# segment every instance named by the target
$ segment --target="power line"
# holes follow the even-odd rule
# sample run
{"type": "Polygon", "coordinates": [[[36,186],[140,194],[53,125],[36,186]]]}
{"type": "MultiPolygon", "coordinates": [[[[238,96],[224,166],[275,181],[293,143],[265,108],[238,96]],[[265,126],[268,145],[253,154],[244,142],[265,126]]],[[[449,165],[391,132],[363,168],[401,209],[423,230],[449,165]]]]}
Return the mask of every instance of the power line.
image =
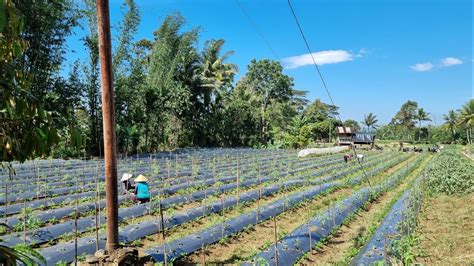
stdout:
{"type": "MultiPolygon", "coordinates": [[[[333,106],[336,106],[324,78],[316,61],[303,31],[296,14],[294,10],[290,0],[288,0],[288,4],[294,19],[301,35],[304,41],[306,47],[311,57],[317,73],[318,74],[320,78],[324,88],[333,106]]],[[[356,155],[358,155],[353,145],[351,145],[354,153],[361,168],[363,172],[364,176],[368,182],[370,187],[372,188],[370,181],[362,164],[360,158],[356,155]]],[[[343,124],[341,119],[339,113],[337,113],[337,119],[338,117],[340,123],[343,124]]]]}
{"type": "MultiPolygon", "coordinates": [[[[289,6],[296,23],[300,33],[303,39],[307,49],[311,57],[316,70],[319,76],[329,98],[333,106],[336,106],[323,76],[317,63],[315,59],[311,49],[308,43],[303,31],[296,14],[294,10],[290,1],[291,0],[288,0],[288,4],[289,6]]],[[[337,115],[340,121],[341,120],[339,116],[339,114],[337,114],[337,115]]]]}
{"type": "Polygon", "coordinates": [[[255,31],[263,41],[278,61],[280,58],[279,56],[267,40],[252,19],[240,2],[239,0],[235,0],[235,2],[244,15],[251,25],[255,31]]]}

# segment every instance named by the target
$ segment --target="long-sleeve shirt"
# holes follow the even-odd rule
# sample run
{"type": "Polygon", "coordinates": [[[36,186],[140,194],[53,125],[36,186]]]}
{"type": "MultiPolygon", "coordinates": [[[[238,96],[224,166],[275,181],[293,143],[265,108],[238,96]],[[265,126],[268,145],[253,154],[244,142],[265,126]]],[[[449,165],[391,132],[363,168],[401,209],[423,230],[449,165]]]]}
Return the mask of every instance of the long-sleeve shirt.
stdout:
{"type": "Polygon", "coordinates": [[[145,182],[138,182],[135,187],[135,194],[138,199],[148,199],[150,198],[149,187],[147,183],[145,182]]]}

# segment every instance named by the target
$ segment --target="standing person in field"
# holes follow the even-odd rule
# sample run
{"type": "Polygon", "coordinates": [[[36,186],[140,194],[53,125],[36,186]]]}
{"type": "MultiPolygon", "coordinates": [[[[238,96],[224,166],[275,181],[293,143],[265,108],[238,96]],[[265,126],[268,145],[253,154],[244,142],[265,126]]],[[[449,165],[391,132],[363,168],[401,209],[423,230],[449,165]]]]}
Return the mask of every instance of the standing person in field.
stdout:
{"type": "Polygon", "coordinates": [[[148,180],[145,176],[141,175],[138,176],[138,177],[134,179],[135,185],[136,183],[134,192],[131,196],[132,200],[136,202],[141,203],[149,202],[150,200],[150,194],[149,189],[148,180]]]}
{"type": "Polygon", "coordinates": [[[352,157],[352,154],[344,154],[344,157],[343,157],[346,164],[352,157]]]}

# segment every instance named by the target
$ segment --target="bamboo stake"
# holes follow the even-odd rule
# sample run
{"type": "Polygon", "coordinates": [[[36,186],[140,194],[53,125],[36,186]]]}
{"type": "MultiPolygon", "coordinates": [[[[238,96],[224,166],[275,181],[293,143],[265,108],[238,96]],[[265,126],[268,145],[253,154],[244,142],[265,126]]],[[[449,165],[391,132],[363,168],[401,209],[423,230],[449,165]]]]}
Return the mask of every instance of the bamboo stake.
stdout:
{"type": "Polygon", "coordinates": [[[99,220],[98,222],[99,217],[100,203],[98,199],[99,199],[99,185],[97,171],[96,169],[95,180],[96,187],[95,204],[95,229],[96,247],[96,251],[99,250],[99,232],[98,234],[99,228],[99,220]]]}
{"type": "Polygon", "coordinates": [[[8,210],[8,184],[5,184],[5,194],[4,198],[5,204],[5,209],[4,216],[5,222],[6,224],[8,220],[7,216],[8,210]]]}
{"type": "Polygon", "coordinates": [[[160,220],[160,224],[161,230],[164,246],[164,264],[165,266],[169,263],[167,263],[166,244],[166,236],[164,222],[163,209],[162,204],[160,199],[159,206],[160,220]]]}
{"type": "Polygon", "coordinates": [[[258,192],[257,204],[256,215],[256,224],[258,224],[259,220],[259,211],[260,207],[261,191],[261,187],[259,187],[258,192]]]}
{"type": "Polygon", "coordinates": [[[224,195],[222,195],[221,198],[222,214],[222,227],[221,236],[222,240],[224,238],[225,224],[225,212],[224,199],[224,195]]]}
{"type": "Polygon", "coordinates": [[[237,206],[239,205],[240,199],[240,164],[238,160],[237,162],[237,206]]]}
{"type": "Polygon", "coordinates": [[[275,256],[276,266],[280,265],[279,264],[278,257],[278,249],[277,245],[278,241],[277,231],[276,216],[273,216],[274,235],[274,242],[275,256]]]}
{"type": "Polygon", "coordinates": [[[312,252],[312,236],[311,227],[308,228],[309,238],[309,251],[311,255],[312,252]]]}
{"type": "Polygon", "coordinates": [[[39,186],[39,169],[36,165],[36,164],[35,162],[36,176],[36,198],[38,201],[39,197],[39,189],[40,191],[39,186]]]}
{"type": "MultiPolygon", "coordinates": [[[[76,189],[75,206],[74,227],[74,259],[75,257],[74,265],[77,266],[78,254],[78,238],[77,240],[78,234],[77,226],[78,214],[78,192],[76,189]]],[[[78,179],[77,174],[76,176],[76,185],[77,187],[78,179]]]]}
{"type": "Polygon", "coordinates": [[[23,241],[26,246],[27,225],[27,216],[26,203],[26,199],[23,199],[23,241]]]}
{"type": "Polygon", "coordinates": [[[176,153],[175,158],[175,176],[178,177],[178,156],[176,153]]]}
{"type": "Polygon", "coordinates": [[[99,203],[98,210],[98,223],[99,229],[101,226],[101,208],[100,204],[101,200],[100,185],[100,181],[98,177],[98,168],[99,168],[98,164],[96,164],[96,168],[97,184],[97,199],[99,203]]]}
{"type": "Polygon", "coordinates": [[[204,245],[203,243],[201,247],[202,253],[202,264],[205,266],[206,264],[206,257],[204,245]]]}

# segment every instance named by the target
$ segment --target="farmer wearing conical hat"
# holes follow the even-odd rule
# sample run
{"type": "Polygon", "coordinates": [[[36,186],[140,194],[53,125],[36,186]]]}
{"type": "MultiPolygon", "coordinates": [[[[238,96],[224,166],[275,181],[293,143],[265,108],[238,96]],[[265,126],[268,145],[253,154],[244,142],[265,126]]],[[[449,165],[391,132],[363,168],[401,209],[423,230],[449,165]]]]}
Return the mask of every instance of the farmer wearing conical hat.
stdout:
{"type": "Polygon", "coordinates": [[[138,177],[134,179],[135,184],[135,191],[133,195],[132,193],[132,199],[136,202],[143,203],[148,202],[150,201],[150,197],[149,186],[147,182],[148,180],[145,176],[141,175],[138,176],[138,177]]]}
{"type": "Polygon", "coordinates": [[[135,186],[132,184],[132,180],[131,179],[133,175],[128,173],[124,173],[120,181],[122,182],[122,187],[124,192],[122,193],[126,194],[129,191],[134,190],[135,186]]]}

